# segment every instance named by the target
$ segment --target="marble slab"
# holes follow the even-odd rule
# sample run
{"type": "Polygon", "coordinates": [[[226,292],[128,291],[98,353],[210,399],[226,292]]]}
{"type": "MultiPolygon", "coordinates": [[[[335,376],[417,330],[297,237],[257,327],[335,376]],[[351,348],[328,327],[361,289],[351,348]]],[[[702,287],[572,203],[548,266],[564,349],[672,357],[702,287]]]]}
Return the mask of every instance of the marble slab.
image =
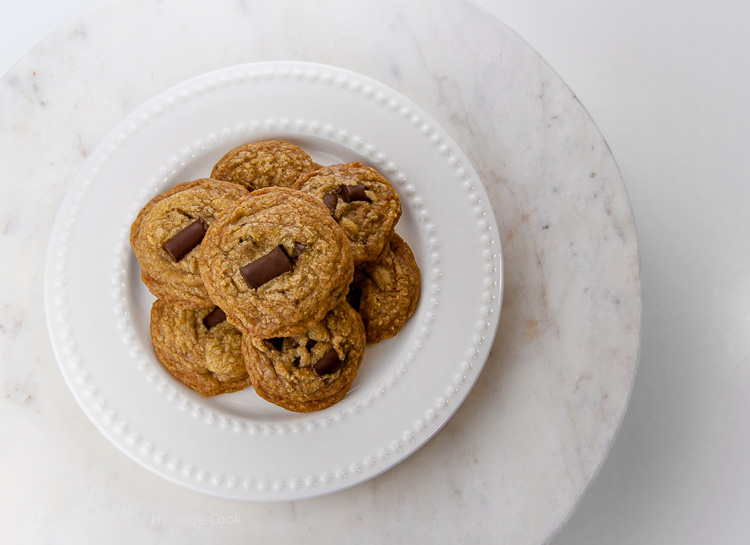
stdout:
{"type": "Polygon", "coordinates": [[[639,265],[635,229],[625,186],[607,144],[574,94],[533,50],[503,24],[469,2],[299,1],[144,1],[104,2],[46,39],[0,80],[0,179],[5,197],[0,201],[0,284],[1,426],[6,440],[0,454],[2,534],[7,542],[183,542],[187,537],[226,538],[251,537],[258,542],[349,541],[355,531],[359,542],[450,542],[544,543],[567,518],[608,452],[626,407],[637,363],[641,312],[639,265]],[[501,233],[505,266],[505,299],[496,342],[477,385],[452,420],[423,448],[387,473],[354,488],[318,499],[276,504],[248,504],[210,498],[178,487],[140,468],[113,448],[85,418],[65,386],[48,342],[41,288],[45,253],[57,207],[85,158],[122,118],[162,90],[203,72],[240,63],[281,58],[334,64],[377,79],[410,97],[447,129],[471,159],[489,193],[501,233]]]}

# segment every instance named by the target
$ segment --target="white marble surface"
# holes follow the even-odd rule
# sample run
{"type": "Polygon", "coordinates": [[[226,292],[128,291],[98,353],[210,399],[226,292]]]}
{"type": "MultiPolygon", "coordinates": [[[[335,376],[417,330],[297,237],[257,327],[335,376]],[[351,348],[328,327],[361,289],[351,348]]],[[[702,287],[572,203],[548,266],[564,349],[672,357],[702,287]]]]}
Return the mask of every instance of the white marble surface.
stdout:
{"type": "Polygon", "coordinates": [[[559,72],[594,117],[617,158],[633,204],[638,229],[644,294],[641,358],[631,402],[614,447],[572,518],[555,541],[555,545],[605,544],[664,544],[747,543],[750,532],[750,481],[748,417],[750,413],[750,317],[750,253],[746,236],[750,228],[750,198],[747,151],[750,140],[750,111],[746,94],[750,88],[749,35],[750,3],[734,0],[722,0],[714,3],[585,1],[558,2],[535,0],[528,2],[483,2],[528,40],[559,72]]]}
{"type": "Polygon", "coordinates": [[[608,146],[574,95],[532,49],[497,20],[467,2],[395,2],[211,2],[105,2],[65,26],[26,55],[0,82],[0,165],[5,198],[0,206],[3,262],[15,264],[0,271],[3,316],[0,322],[1,383],[4,389],[0,422],[7,440],[0,456],[5,494],[0,501],[5,541],[75,543],[88,541],[170,543],[196,535],[215,539],[253,536],[258,541],[300,542],[314,535],[317,541],[349,542],[354,531],[361,542],[413,542],[428,537],[431,542],[543,543],[565,521],[610,448],[629,396],[637,358],[640,326],[640,280],[633,221],[625,188],[608,146]],[[47,340],[40,287],[46,244],[58,204],[85,158],[118,121],[156,93],[191,76],[235,63],[281,58],[318,61],[343,66],[383,81],[416,101],[449,130],[470,157],[488,189],[503,238],[506,272],[505,302],[498,337],[484,373],[463,407],[441,432],[420,451],[389,472],[353,489],[313,500],[279,504],[243,504],[206,497],[170,484],[133,464],[102,438],[76,405],[58,371],[47,340]]]}

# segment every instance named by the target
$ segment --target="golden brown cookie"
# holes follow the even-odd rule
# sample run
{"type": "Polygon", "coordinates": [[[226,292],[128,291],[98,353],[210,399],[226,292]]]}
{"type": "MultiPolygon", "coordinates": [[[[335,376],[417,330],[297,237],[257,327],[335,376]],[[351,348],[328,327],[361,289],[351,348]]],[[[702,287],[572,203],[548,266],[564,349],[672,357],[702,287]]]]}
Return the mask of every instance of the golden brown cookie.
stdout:
{"type": "Polygon", "coordinates": [[[244,335],[242,346],[248,371],[256,392],[263,398],[290,411],[305,412],[320,410],[330,406],[339,401],[348,391],[358,371],[365,349],[365,335],[361,316],[343,300],[319,322],[305,332],[292,337],[265,339],[244,335]]]}
{"type": "Polygon", "coordinates": [[[198,271],[198,248],[207,228],[222,211],[235,201],[249,193],[245,188],[228,182],[209,179],[200,179],[177,185],[154,198],[142,208],[131,227],[130,242],[140,266],[142,280],[152,294],[168,303],[188,308],[199,308],[212,306],[198,271]]]}
{"type": "Polygon", "coordinates": [[[293,187],[316,197],[326,204],[335,220],[340,224],[350,241],[355,267],[359,268],[376,259],[384,249],[401,215],[401,206],[399,197],[393,186],[374,169],[357,162],[328,166],[302,176],[293,187]]]}
{"type": "Polygon", "coordinates": [[[242,335],[236,328],[221,318],[221,310],[216,307],[201,309],[186,309],[170,305],[157,299],[152,306],[150,328],[151,340],[157,356],[175,378],[190,388],[207,397],[241,390],[251,385],[242,354],[241,341],[242,335]]]}
{"type": "Polygon", "coordinates": [[[395,232],[379,261],[357,273],[349,294],[349,300],[360,313],[365,327],[367,342],[371,344],[395,336],[415,311],[421,288],[420,271],[410,246],[395,232]]]}
{"type": "Polygon", "coordinates": [[[233,205],[210,226],[201,245],[200,260],[200,273],[211,299],[227,312],[230,321],[243,331],[260,338],[281,337],[300,334],[319,321],[346,295],[354,271],[349,241],[320,200],[301,192],[287,188],[273,187],[258,190],[233,205]]]}
{"type": "Polygon", "coordinates": [[[289,187],[302,175],[315,170],[321,166],[313,162],[309,155],[297,146],[289,142],[278,140],[264,140],[243,145],[233,149],[223,156],[213,168],[211,177],[239,184],[251,191],[262,188],[275,186],[284,187],[289,187]]]}

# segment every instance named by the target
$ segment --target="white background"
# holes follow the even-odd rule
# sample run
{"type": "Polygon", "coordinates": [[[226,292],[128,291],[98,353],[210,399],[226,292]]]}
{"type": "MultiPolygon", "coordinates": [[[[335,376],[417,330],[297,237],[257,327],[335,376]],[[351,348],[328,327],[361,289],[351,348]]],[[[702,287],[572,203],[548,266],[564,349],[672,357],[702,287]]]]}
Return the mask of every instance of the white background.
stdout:
{"type": "MultiPolygon", "coordinates": [[[[631,402],[614,447],[574,514],[555,540],[553,545],[594,544],[729,544],[750,542],[750,227],[750,33],[750,3],[744,1],[622,0],[478,0],[479,4],[510,26],[545,58],[573,90],[599,126],[618,161],[631,198],[639,234],[644,302],[641,358],[631,402]]],[[[0,73],[5,73],[21,57],[54,30],[97,2],[93,0],[3,0],[0,15],[0,73]]]]}

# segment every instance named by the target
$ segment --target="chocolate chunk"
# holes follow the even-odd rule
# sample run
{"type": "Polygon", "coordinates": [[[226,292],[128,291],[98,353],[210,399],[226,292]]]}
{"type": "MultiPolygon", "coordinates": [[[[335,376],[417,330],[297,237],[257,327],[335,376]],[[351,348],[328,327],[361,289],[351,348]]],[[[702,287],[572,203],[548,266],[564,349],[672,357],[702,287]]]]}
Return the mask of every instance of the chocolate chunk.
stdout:
{"type": "Polygon", "coordinates": [[[204,317],[202,321],[205,327],[209,330],[219,324],[226,320],[226,314],[220,307],[216,306],[211,312],[204,317]]]}
{"type": "Polygon", "coordinates": [[[314,365],[314,370],[319,376],[332,374],[344,367],[344,361],[339,358],[338,354],[334,348],[330,348],[314,365]]]}
{"type": "Polygon", "coordinates": [[[334,213],[337,205],[338,199],[337,195],[334,193],[326,193],[322,198],[323,202],[330,211],[332,213],[334,213]]]}
{"type": "Polygon", "coordinates": [[[162,247],[166,252],[176,263],[182,259],[193,249],[200,244],[205,235],[208,225],[203,218],[199,218],[162,244],[162,247]]]}
{"type": "Polygon", "coordinates": [[[274,337],[276,338],[263,339],[263,343],[267,348],[278,351],[281,351],[282,349],[284,338],[282,337],[274,337]]]}
{"type": "Polygon", "coordinates": [[[309,338],[306,344],[306,348],[309,352],[317,343],[317,341],[309,338]]]}
{"type": "Polygon", "coordinates": [[[294,256],[298,258],[305,249],[306,249],[307,245],[303,243],[295,242],[294,247],[294,256]]]}
{"type": "Polygon", "coordinates": [[[282,247],[278,246],[274,250],[254,261],[247,264],[240,268],[240,272],[248,286],[252,288],[257,288],[269,281],[287,272],[292,271],[292,263],[282,247]]]}
{"type": "Polygon", "coordinates": [[[344,203],[349,203],[353,201],[360,201],[371,202],[370,198],[366,195],[365,191],[366,187],[362,184],[358,184],[352,186],[344,185],[339,188],[339,194],[344,203]]]}

